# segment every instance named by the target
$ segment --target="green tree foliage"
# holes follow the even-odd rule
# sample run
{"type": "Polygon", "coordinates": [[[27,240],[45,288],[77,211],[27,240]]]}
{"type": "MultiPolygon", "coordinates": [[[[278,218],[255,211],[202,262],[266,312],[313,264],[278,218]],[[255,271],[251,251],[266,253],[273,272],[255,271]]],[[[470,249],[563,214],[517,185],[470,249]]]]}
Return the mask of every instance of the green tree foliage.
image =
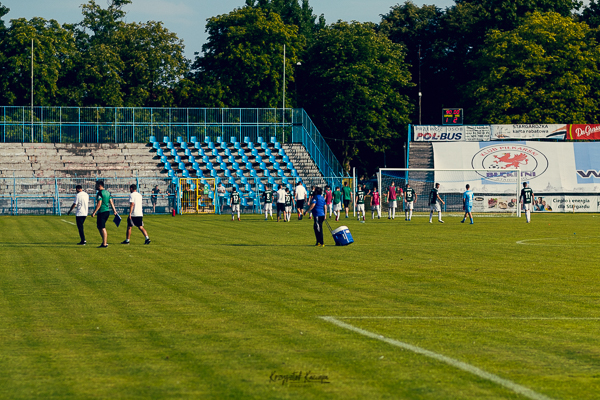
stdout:
{"type": "Polygon", "coordinates": [[[313,43],[308,49],[301,79],[302,102],[328,140],[333,149],[339,155],[347,172],[351,166],[358,166],[361,173],[371,172],[382,163],[383,153],[406,138],[406,127],[411,109],[407,96],[402,94],[413,85],[404,58],[402,46],[391,42],[385,35],[376,32],[373,24],[339,22],[322,30],[317,34],[313,43]]]}
{"type": "MultiPolygon", "coordinates": [[[[193,76],[194,81],[201,86],[215,88],[219,85],[223,95],[222,102],[229,107],[277,107],[282,105],[283,87],[283,49],[286,44],[286,85],[294,80],[293,67],[298,59],[298,52],[304,47],[304,39],[297,34],[298,27],[285,25],[278,14],[259,8],[244,7],[223,15],[209,19],[206,28],[209,35],[207,43],[203,47],[204,54],[196,58],[194,65],[195,72],[193,76]]],[[[289,91],[285,94],[289,97],[289,91]]]]}
{"type": "Polygon", "coordinates": [[[477,121],[484,123],[598,123],[600,73],[598,67],[600,60],[600,49],[594,39],[589,38],[589,27],[583,23],[578,23],[557,13],[541,13],[535,12],[525,19],[518,28],[506,32],[494,30],[489,33],[479,59],[472,64],[477,75],[469,87],[476,104],[473,112],[477,121]]]}
{"type": "Polygon", "coordinates": [[[58,84],[61,79],[71,66],[76,49],[74,37],[71,32],[64,28],[56,21],[36,17],[29,21],[23,18],[11,20],[10,25],[4,33],[3,39],[0,43],[0,52],[2,56],[0,68],[2,72],[0,100],[1,104],[22,106],[30,104],[31,94],[31,42],[33,38],[34,50],[33,54],[34,68],[34,100],[36,105],[54,105],[57,98],[61,98],[66,89],[58,84]]]}
{"type": "Polygon", "coordinates": [[[298,27],[298,34],[304,37],[309,43],[315,33],[326,26],[324,15],[317,16],[313,13],[313,9],[309,4],[308,0],[277,0],[246,0],[246,5],[250,7],[259,8],[279,14],[283,22],[288,25],[294,25],[298,27]]]}

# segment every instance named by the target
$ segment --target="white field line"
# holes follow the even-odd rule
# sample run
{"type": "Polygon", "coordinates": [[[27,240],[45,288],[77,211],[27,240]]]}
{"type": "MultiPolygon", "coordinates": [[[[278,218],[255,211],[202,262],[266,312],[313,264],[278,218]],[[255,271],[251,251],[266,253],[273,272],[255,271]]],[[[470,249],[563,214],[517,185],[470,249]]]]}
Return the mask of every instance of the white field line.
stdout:
{"type": "Polygon", "coordinates": [[[64,222],[72,225],[76,225],[75,223],[62,219],[60,220],[64,222]]]}
{"type": "Polygon", "coordinates": [[[333,317],[327,316],[321,317],[321,319],[343,328],[370,338],[378,340],[392,345],[436,360],[447,364],[459,369],[495,383],[504,387],[516,393],[533,400],[551,400],[551,398],[508,380],[487,372],[469,364],[431,351],[370,332],[341,321],[333,317]]]}
{"type": "Polygon", "coordinates": [[[592,243],[586,244],[573,243],[573,240],[577,241],[579,239],[596,239],[600,237],[594,236],[584,236],[578,237],[574,235],[568,238],[564,237],[559,238],[557,237],[546,238],[528,239],[517,241],[516,244],[525,245],[535,245],[551,247],[560,247],[571,246],[576,245],[586,247],[591,247],[592,243]],[[561,242],[557,244],[539,243],[534,242],[549,241],[553,240],[561,240],[561,242]]]}
{"type": "Polygon", "coordinates": [[[571,320],[576,321],[600,321],[600,317],[472,317],[450,316],[355,316],[353,317],[334,317],[339,320],[352,319],[388,319],[411,320],[498,320],[502,321],[515,320],[522,320],[529,321],[527,320],[567,321],[571,320]]]}

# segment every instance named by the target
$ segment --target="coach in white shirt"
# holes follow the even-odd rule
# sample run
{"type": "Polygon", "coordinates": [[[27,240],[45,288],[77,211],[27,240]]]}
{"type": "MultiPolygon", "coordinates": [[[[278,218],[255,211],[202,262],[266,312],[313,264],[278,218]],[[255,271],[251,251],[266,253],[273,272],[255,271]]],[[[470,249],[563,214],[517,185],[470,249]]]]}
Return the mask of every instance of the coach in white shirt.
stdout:
{"type": "Polygon", "coordinates": [[[285,190],[284,185],[280,184],[279,186],[279,190],[277,192],[277,222],[281,221],[279,220],[281,215],[285,216],[285,197],[286,193],[285,190]]]}
{"type": "Polygon", "coordinates": [[[307,192],[305,188],[300,181],[297,184],[295,191],[294,198],[296,204],[298,215],[298,219],[301,220],[305,201],[306,200],[307,192]]]}
{"type": "Polygon", "coordinates": [[[76,206],[76,221],[80,237],[80,241],[77,245],[85,245],[86,241],[83,226],[85,221],[88,214],[89,202],[89,195],[83,190],[81,185],[77,185],[76,188],[77,194],[73,203],[67,215],[69,215],[76,206]]]}
{"type": "Polygon", "coordinates": [[[130,242],[131,231],[133,226],[136,226],[142,232],[145,237],[145,243],[146,245],[150,244],[150,239],[143,225],[143,219],[142,196],[137,190],[137,186],[133,183],[130,187],[130,193],[129,200],[130,206],[129,215],[127,221],[127,225],[126,240],[120,244],[129,244],[130,242]]]}

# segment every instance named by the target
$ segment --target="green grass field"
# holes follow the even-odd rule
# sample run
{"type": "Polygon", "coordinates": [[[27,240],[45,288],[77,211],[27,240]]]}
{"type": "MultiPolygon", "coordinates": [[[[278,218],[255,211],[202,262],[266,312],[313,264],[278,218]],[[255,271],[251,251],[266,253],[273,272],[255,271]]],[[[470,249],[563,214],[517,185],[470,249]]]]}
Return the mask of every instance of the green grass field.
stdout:
{"type": "Polygon", "coordinates": [[[315,248],[312,221],[266,222],[259,216],[244,216],[241,222],[231,222],[227,216],[146,216],[144,221],[153,243],[144,247],[141,233],[134,231],[131,246],[120,246],[126,228],[109,227],[109,249],[95,248],[101,242],[93,218],[86,221],[87,246],[81,248],[73,217],[0,217],[0,399],[538,399],[597,399],[600,391],[600,216],[591,214],[547,215],[534,214],[531,225],[518,218],[476,218],[475,225],[461,224],[460,217],[445,215],[446,224],[431,223],[422,215],[409,222],[383,219],[360,224],[354,219],[343,219],[357,241],[349,247],[336,247],[327,232],[325,248],[315,248]],[[501,379],[501,383],[468,370],[465,366],[501,379]],[[406,345],[432,352],[424,355],[406,345]]]}

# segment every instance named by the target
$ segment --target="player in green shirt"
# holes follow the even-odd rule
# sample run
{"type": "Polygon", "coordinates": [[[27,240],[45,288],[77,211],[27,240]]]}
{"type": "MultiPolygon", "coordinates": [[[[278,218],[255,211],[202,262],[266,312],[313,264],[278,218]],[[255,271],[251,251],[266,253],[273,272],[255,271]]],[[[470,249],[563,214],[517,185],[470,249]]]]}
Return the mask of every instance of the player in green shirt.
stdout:
{"type": "Polygon", "coordinates": [[[349,215],[349,205],[352,199],[352,191],[350,187],[348,187],[348,182],[344,182],[344,185],[342,189],[343,195],[343,199],[346,216],[344,217],[349,218],[348,213],[349,215]]]}
{"type": "Polygon", "coordinates": [[[364,224],[365,220],[365,206],[364,202],[365,196],[365,188],[364,183],[363,185],[359,185],[359,186],[356,192],[355,199],[355,208],[357,212],[357,219],[360,220],[360,214],[362,211],[362,221],[364,224]]]}
{"type": "Polygon", "coordinates": [[[333,210],[334,214],[336,217],[336,221],[339,221],[341,209],[342,209],[342,199],[343,195],[341,191],[340,192],[340,187],[338,186],[333,193],[333,210]]]}
{"type": "Polygon", "coordinates": [[[267,188],[264,193],[263,191],[262,197],[264,204],[265,220],[267,220],[270,213],[270,215],[271,220],[273,220],[272,211],[273,194],[274,192],[269,188],[267,188]]]}
{"type": "Polygon", "coordinates": [[[417,195],[413,188],[412,189],[409,183],[407,183],[405,192],[404,201],[406,205],[405,210],[405,220],[407,221],[411,221],[413,211],[414,203],[415,203],[417,199],[417,195]]]}
{"type": "Polygon", "coordinates": [[[531,215],[532,201],[534,197],[534,194],[532,189],[528,187],[528,183],[524,181],[523,185],[523,189],[521,190],[520,201],[523,205],[523,208],[526,214],[526,223],[530,223],[531,219],[531,215]]]}
{"type": "Polygon", "coordinates": [[[241,198],[234,185],[230,198],[230,202],[232,217],[232,222],[234,219],[234,214],[237,212],[238,221],[240,221],[240,202],[241,198]]]}
{"type": "Polygon", "coordinates": [[[110,215],[110,209],[112,208],[114,215],[118,215],[109,191],[104,189],[104,181],[97,181],[96,185],[97,195],[96,199],[97,203],[94,212],[92,213],[92,217],[98,215],[97,222],[97,227],[102,239],[102,244],[98,247],[103,248],[108,247],[107,238],[106,223],[110,215]]]}

